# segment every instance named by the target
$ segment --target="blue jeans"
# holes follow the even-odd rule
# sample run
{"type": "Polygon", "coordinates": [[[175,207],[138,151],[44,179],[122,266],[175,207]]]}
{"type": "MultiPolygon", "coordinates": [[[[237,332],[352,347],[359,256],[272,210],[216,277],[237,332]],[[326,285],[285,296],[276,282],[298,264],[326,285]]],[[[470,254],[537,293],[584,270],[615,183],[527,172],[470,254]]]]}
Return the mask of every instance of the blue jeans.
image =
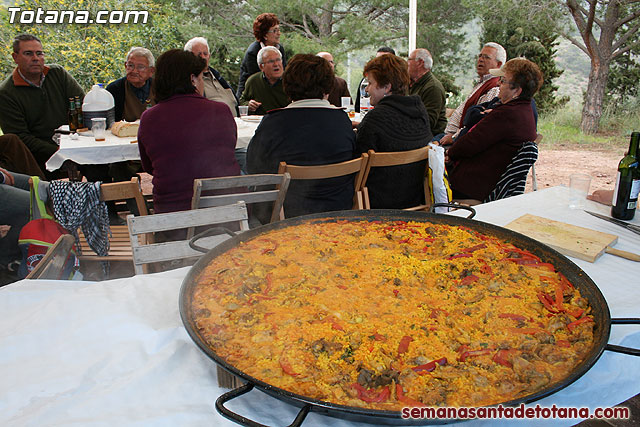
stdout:
{"type": "Polygon", "coordinates": [[[22,259],[18,246],[18,237],[21,229],[30,220],[30,196],[28,180],[30,176],[14,173],[12,173],[15,181],[15,185],[0,184],[0,225],[10,225],[11,228],[6,236],[0,240],[0,264],[6,266],[10,261],[22,259]]]}

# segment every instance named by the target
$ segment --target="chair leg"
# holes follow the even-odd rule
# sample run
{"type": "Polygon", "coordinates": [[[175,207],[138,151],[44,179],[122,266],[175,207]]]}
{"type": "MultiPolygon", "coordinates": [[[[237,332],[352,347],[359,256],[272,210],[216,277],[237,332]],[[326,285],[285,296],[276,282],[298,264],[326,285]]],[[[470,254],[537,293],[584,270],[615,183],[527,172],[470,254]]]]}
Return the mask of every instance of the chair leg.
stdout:
{"type": "Polygon", "coordinates": [[[538,187],[537,182],[536,172],[535,169],[535,165],[532,165],[531,168],[532,183],[532,187],[533,191],[537,191],[538,187]]]}

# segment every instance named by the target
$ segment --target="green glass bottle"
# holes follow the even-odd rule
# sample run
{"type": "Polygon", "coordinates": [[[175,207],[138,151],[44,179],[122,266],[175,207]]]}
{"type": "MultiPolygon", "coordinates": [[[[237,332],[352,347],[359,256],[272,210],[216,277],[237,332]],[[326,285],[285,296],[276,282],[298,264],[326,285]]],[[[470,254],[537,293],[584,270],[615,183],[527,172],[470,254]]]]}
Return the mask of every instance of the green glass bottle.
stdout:
{"type": "Polygon", "coordinates": [[[638,150],[640,139],[640,132],[632,132],[628,154],[619,162],[617,177],[612,204],[612,208],[611,213],[612,217],[624,220],[629,220],[633,218],[635,213],[640,189],[640,172],[638,154],[638,150]]]}
{"type": "Polygon", "coordinates": [[[69,100],[69,104],[68,121],[69,129],[71,132],[75,132],[78,128],[78,118],[77,111],[76,111],[74,98],[70,97],[69,100]]]}
{"type": "Polygon", "coordinates": [[[82,104],[79,96],[77,94],[75,97],[75,106],[78,118],[78,129],[82,129],[85,128],[84,123],[82,108],[82,104]]]}

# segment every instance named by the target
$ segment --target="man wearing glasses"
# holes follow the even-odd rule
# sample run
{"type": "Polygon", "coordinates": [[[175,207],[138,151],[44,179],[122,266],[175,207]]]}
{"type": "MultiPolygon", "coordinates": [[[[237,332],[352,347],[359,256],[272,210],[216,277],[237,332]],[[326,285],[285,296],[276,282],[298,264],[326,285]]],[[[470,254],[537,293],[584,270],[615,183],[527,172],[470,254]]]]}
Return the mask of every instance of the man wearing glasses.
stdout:
{"type": "Polygon", "coordinates": [[[155,59],[152,53],[148,49],[141,47],[132,47],[127,54],[125,64],[126,76],[114,81],[107,86],[106,90],[113,94],[115,105],[115,121],[119,121],[124,120],[130,122],[138,120],[149,104],[153,104],[151,93],[151,89],[152,77],[155,71],[155,59]]]}
{"type": "Polygon", "coordinates": [[[286,107],[289,103],[289,100],[283,89],[282,80],[284,69],[281,52],[275,47],[268,46],[263,48],[258,52],[257,61],[262,72],[254,74],[247,80],[242,97],[240,101],[241,105],[248,105],[249,114],[262,115],[273,109],[286,107]]]}
{"type": "Polygon", "coordinates": [[[0,85],[0,126],[4,133],[15,133],[30,150],[41,169],[45,171],[45,163],[58,148],[52,139],[55,129],[68,122],[69,97],[84,96],[83,90],[71,75],[60,65],[44,65],[45,54],[40,40],[33,35],[21,34],[14,39],[12,57],[17,66],[12,73],[0,85]]]}
{"type": "MultiPolygon", "coordinates": [[[[463,119],[467,110],[472,106],[489,101],[498,96],[500,90],[498,78],[493,76],[489,73],[489,69],[500,68],[506,61],[506,51],[502,46],[496,43],[490,42],[484,45],[478,56],[476,64],[476,70],[479,79],[474,86],[471,93],[465,101],[459,105],[449,119],[443,135],[440,141],[440,145],[451,145],[461,128],[463,119]]],[[[439,139],[437,135],[435,139],[439,139]]]]}

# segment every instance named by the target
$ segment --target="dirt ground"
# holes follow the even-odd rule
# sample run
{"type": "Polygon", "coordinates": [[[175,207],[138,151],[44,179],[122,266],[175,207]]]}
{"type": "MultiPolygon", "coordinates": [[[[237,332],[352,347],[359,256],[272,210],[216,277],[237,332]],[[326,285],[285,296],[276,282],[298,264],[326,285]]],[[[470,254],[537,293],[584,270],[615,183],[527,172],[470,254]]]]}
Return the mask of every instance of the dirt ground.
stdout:
{"type": "MultiPolygon", "coordinates": [[[[538,190],[558,185],[569,185],[569,176],[574,173],[586,173],[592,177],[590,188],[590,193],[596,190],[614,190],[618,163],[623,155],[623,150],[601,151],[580,149],[579,147],[572,147],[568,149],[546,149],[542,145],[539,149],[539,157],[535,165],[538,186],[538,190]]],[[[530,172],[525,192],[532,191],[532,181],[530,172]]]]}

